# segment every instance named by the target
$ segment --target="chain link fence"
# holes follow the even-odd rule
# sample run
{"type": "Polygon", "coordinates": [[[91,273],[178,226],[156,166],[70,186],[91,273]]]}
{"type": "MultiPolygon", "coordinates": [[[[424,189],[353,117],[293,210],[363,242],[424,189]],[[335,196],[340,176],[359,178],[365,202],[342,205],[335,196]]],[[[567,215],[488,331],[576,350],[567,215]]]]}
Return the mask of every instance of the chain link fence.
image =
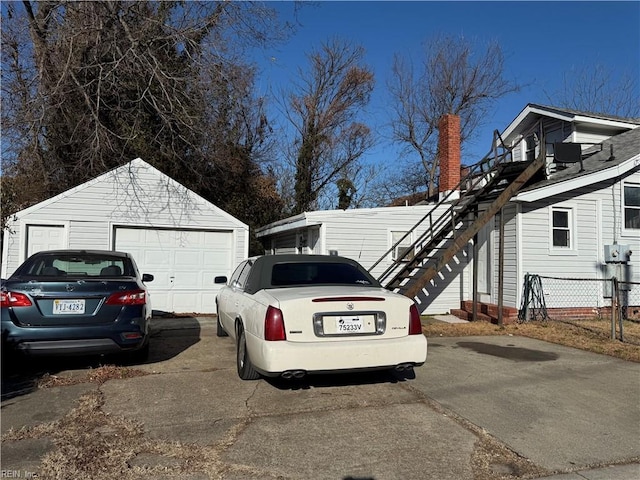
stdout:
{"type": "Polygon", "coordinates": [[[585,321],[600,320],[607,320],[611,322],[611,338],[640,345],[640,338],[624,334],[624,321],[640,322],[640,282],[621,282],[614,277],[609,279],[561,278],[526,274],[524,284],[522,302],[519,314],[519,322],[526,322],[540,320],[551,320],[567,322],[577,326],[584,326],[585,321]]]}
{"type": "Polygon", "coordinates": [[[640,282],[622,282],[618,282],[619,287],[618,289],[619,305],[621,309],[621,318],[634,321],[640,322],[640,282]]]}

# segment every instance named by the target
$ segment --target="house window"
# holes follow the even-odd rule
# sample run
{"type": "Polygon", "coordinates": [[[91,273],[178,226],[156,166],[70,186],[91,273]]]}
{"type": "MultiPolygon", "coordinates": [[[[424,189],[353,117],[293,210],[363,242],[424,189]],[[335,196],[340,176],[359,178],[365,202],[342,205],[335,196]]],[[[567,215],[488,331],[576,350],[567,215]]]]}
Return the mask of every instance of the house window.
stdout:
{"type": "Polygon", "coordinates": [[[555,207],[551,209],[552,215],[552,244],[554,248],[562,248],[571,249],[572,236],[571,232],[572,228],[572,210],[568,208],[559,208],[555,207]]]}
{"type": "Polygon", "coordinates": [[[624,224],[626,229],[640,229],[640,184],[624,184],[624,216],[625,222],[624,224]]]}
{"type": "MultiPolygon", "coordinates": [[[[407,250],[412,248],[412,242],[411,235],[407,234],[410,232],[402,231],[391,231],[391,245],[395,245],[394,246],[392,254],[393,261],[401,259],[406,251],[407,250]]],[[[402,260],[408,260],[411,258],[408,257],[402,260]]]]}

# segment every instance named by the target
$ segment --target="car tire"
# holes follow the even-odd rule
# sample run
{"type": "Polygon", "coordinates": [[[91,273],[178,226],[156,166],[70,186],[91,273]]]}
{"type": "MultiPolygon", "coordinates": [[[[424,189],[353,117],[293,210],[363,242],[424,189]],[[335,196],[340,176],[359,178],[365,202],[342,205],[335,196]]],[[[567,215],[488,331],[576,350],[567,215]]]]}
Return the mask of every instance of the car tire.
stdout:
{"type": "Polygon", "coordinates": [[[222,326],[218,315],[217,320],[217,336],[220,337],[225,337],[229,335],[227,333],[222,326]]]}
{"type": "Polygon", "coordinates": [[[241,329],[238,334],[237,351],[237,370],[239,377],[243,380],[255,380],[260,377],[259,373],[254,368],[250,360],[246,345],[245,331],[241,329]]]}

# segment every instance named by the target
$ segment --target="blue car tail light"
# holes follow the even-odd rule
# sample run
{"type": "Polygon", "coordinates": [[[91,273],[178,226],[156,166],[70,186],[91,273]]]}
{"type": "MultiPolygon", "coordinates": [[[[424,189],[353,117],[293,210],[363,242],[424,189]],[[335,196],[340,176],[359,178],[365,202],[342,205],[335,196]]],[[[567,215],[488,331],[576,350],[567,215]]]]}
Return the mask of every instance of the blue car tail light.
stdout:
{"type": "Polygon", "coordinates": [[[107,300],[106,303],[108,305],[144,305],[146,302],[146,294],[145,290],[131,290],[129,291],[113,293],[107,300]]]}
{"type": "Polygon", "coordinates": [[[21,293],[13,292],[6,292],[2,291],[4,292],[0,292],[0,304],[2,308],[15,307],[28,307],[32,305],[32,303],[27,295],[21,293]]]}

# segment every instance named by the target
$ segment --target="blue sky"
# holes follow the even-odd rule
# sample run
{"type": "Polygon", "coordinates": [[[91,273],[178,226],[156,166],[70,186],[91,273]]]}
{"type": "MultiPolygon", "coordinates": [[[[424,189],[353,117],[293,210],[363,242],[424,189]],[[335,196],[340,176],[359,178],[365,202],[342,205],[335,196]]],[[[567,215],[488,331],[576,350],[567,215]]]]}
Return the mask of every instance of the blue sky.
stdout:
{"type": "MultiPolygon", "coordinates": [[[[483,47],[490,41],[498,41],[505,55],[506,77],[521,84],[529,84],[519,93],[510,95],[499,101],[470,150],[472,158],[462,159],[466,163],[474,163],[490,150],[493,130],[503,130],[528,103],[552,104],[548,97],[562,85],[563,75],[575,68],[599,64],[614,72],[628,72],[640,77],[640,2],[553,1],[519,2],[450,1],[446,2],[424,1],[402,2],[380,1],[325,1],[301,9],[298,14],[300,25],[297,34],[285,45],[262,53],[260,64],[262,71],[258,85],[262,94],[285,87],[295,78],[299,67],[306,68],[306,54],[334,35],[360,45],[366,49],[366,61],[376,75],[376,88],[369,108],[371,127],[377,130],[382,143],[367,155],[367,161],[377,162],[394,156],[397,150],[385,139],[389,105],[385,90],[395,52],[417,61],[425,41],[439,34],[462,36],[483,47]]],[[[293,19],[294,6],[293,2],[271,2],[285,18],[293,19]]]]}

